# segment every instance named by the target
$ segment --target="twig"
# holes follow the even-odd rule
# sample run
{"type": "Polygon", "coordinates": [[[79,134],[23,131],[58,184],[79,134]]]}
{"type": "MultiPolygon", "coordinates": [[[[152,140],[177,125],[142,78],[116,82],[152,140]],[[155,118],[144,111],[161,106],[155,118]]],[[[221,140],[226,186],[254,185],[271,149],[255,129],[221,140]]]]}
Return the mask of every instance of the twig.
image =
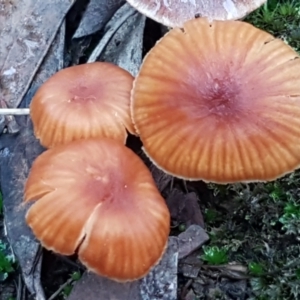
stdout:
{"type": "Polygon", "coordinates": [[[185,192],[188,194],[189,192],[187,185],[187,184],[186,180],[182,180],[183,187],[185,192]]]}
{"type": "Polygon", "coordinates": [[[48,300],[52,300],[56,298],[65,287],[70,284],[74,281],[72,278],[70,278],[63,284],[62,284],[56,292],[52,294],[48,300]]]}
{"type": "Polygon", "coordinates": [[[174,177],[172,177],[170,185],[170,191],[172,191],[174,184],[174,177]]]}
{"type": "Polygon", "coordinates": [[[0,115],[26,115],[30,114],[30,109],[28,108],[0,108],[0,115]]]}
{"type": "Polygon", "coordinates": [[[18,279],[18,283],[15,282],[15,286],[17,291],[17,295],[16,299],[18,300],[22,300],[23,297],[21,296],[23,295],[22,290],[23,290],[22,281],[21,275],[19,273],[18,279]]]}
{"type": "Polygon", "coordinates": [[[39,262],[42,257],[43,249],[41,245],[39,245],[38,248],[38,250],[34,258],[34,260],[31,268],[29,272],[29,274],[33,274],[34,273],[39,262]]]}
{"type": "Polygon", "coordinates": [[[182,299],[180,300],[184,300],[187,294],[188,290],[188,288],[192,285],[193,281],[193,279],[189,279],[183,288],[181,294],[180,298],[182,299]]]}

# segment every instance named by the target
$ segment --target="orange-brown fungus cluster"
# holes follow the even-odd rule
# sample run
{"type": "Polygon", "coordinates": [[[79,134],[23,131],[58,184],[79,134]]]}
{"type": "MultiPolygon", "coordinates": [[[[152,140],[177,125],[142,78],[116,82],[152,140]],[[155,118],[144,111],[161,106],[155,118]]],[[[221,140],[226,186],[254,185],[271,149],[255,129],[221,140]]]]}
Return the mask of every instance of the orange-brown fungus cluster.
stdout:
{"type": "Polygon", "coordinates": [[[79,259],[91,271],[118,281],[129,281],[138,279],[146,275],[149,271],[161,258],[166,248],[170,226],[170,213],[153,180],[150,172],[139,157],[124,145],[127,137],[127,130],[131,133],[135,133],[130,113],[130,93],[134,79],[128,72],[112,64],[96,62],[63,69],[46,81],[37,92],[31,103],[31,116],[36,136],[45,147],[51,148],[38,157],[33,164],[25,188],[25,202],[35,201],[28,211],[26,217],[27,223],[45,248],[64,255],[78,254],[79,259]]]}

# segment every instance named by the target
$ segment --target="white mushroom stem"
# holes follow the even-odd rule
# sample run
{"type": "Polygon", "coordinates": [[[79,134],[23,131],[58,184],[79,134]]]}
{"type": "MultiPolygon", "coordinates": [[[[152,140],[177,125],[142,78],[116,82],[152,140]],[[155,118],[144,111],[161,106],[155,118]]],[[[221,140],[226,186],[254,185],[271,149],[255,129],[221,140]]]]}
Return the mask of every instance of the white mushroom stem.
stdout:
{"type": "Polygon", "coordinates": [[[30,114],[30,109],[28,108],[0,108],[0,115],[26,115],[30,114]]]}

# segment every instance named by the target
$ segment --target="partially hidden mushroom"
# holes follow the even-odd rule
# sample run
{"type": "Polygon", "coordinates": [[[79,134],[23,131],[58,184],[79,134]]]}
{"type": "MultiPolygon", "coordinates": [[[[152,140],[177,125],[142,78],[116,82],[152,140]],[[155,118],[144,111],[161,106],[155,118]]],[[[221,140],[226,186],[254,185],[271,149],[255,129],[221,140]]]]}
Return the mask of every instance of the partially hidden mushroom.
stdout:
{"type": "Polygon", "coordinates": [[[196,17],[206,17],[212,20],[234,20],[242,18],[266,2],[268,0],[192,0],[188,1],[170,0],[127,0],[130,4],[143,14],[156,21],[170,27],[183,27],[183,23],[196,17]]]}
{"type": "Polygon", "coordinates": [[[166,248],[170,225],[170,215],[164,200],[157,189],[150,172],[139,157],[118,141],[106,138],[74,141],[68,144],[55,147],[46,151],[35,160],[25,186],[25,203],[33,203],[26,214],[26,220],[37,238],[45,248],[64,255],[70,255],[77,252],[80,261],[90,270],[100,275],[119,281],[131,281],[145,276],[149,271],[161,258],[166,248]]]}
{"type": "Polygon", "coordinates": [[[102,62],[96,62],[71,67],[61,70],[48,79],[38,90],[34,96],[30,106],[30,113],[34,128],[35,135],[46,148],[50,148],[61,144],[65,144],[74,140],[92,137],[109,137],[120,141],[124,143],[127,137],[127,130],[134,135],[134,129],[131,121],[129,105],[130,101],[130,92],[132,87],[133,77],[130,73],[113,64],[102,62]]]}
{"type": "Polygon", "coordinates": [[[239,21],[210,21],[204,18],[187,21],[183,29],[174,29],[161,39],[145,58],[139,73],[134,83],[131,108],[134,122],[143,144],[144,151],[156,165],[167,173],[189,180],[202,180],[210,182],[224,183],[272,180],[292,171],[300,166],[300,62],[299,55],[283,41],[247,23],[239,21]]]}

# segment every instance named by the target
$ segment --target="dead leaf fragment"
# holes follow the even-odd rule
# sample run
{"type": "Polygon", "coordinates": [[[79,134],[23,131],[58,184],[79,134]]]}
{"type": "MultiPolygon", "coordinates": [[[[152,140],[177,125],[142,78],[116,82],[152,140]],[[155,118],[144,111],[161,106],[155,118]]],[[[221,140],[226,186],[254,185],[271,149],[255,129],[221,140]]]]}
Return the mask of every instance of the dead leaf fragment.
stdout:
{"type": "Polygon", "coordinates": [[[102,29],[112,16],[125,1],[123,0],[90,0],[80,22],[79,26],[74,34],[73,38],[80,38],[85,36],[90,35],[102,29]]]}
{"type": "Polygon", "coordinates": [[[118,10],[104,28],[105,33],[101,40],[90,56],[87,62],[102,61],[111,62],[128,71],[134,76],[136,76],[139,70],[142,60],[143,36],[146,17],[138,12],[127,3],[118,10]]]}
{"type": "Polygon", "coordinates": [[[48,51],[65,16],[75,0],[59,0],[59,6],[57,1],[47,0],[9,1],[4,0],[0,0],[0,34],[1,38],[0,49],[0,99],[4,99],[8,107],[17,107],[20,103],[28,88],[36,72],[48,51]]]}
{"type": "Polygon", "coordinates": [[[184,224],[188,227],[193,224],[197,224],[204,228],[204,222],[203,218],[202,213],[199,206],[198,201],[197,195],[193,192],[186,194],[179,190],[174,188],[167,197],[166,201],[170,211],[172,219],[178,224],[184,224]]]}
{"type": "Polygon", "coordinates": [[[179,259],[181,259],[187,256],[194,251],[200,248],[205,242],[209,240],[209,237],[205,231],[201,226],[197,225],[191,225],[186,231],[182,233],[178,236],[179,250],[179,259]]]}

